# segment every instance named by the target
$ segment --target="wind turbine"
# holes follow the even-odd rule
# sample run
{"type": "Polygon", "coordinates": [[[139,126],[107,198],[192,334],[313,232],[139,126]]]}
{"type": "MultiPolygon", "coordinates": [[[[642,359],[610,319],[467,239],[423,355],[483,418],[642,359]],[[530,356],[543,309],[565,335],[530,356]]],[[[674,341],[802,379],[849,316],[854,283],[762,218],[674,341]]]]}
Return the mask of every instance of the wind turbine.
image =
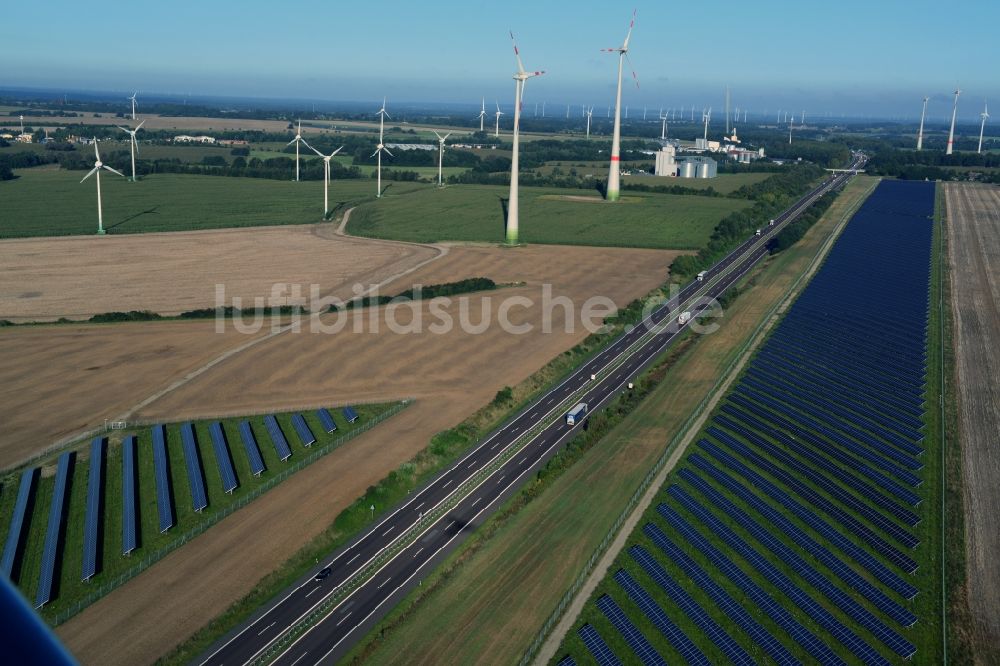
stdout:
{"type": "Polygon", "coordinates": [[[480,132],[484,132],[484,119],[487,115],[485,111],[485,98],[482,98],[482,105],[480,114],[476,117],[480,120],[480,132]]]}
{"type": "Polygon", "coordinates": [[[131,182],[136,182],[135,158],[138,151],[136,136],[137,131],[140,129],[145,122],[145,119],[133,130],[120,126],[117,127],[130,135],[131,160],[132,174],[131,182]]]}
{"type": "Polygon", "coordinates": [[[954,129],[956,120],[958,99],[961,93],[961,89],[957,88],[954,93],[955,96],[950,128],[949,136],[946,149],[946,155],[951,155],[953,151],[954,129]]]}
{"type": "Polygon", "coordinates": [[[922,111],[921,116],[920,123],[917,140],[917,145],[916,150],[918,151],[922,150],[923,132],[925,116],[926,112],[927,104],[929,97],[925,96],[923,99],[922,111]]]}
{"type": "Polygon", "coordinates": [[[295,164],[296,168],[296,182],[299,182],[300,163],[299,152],[300,148],[299,143],[306,143],[307,147],[308,145],[301,136],[301,120],[298,121],[298,128],[295,137],[285,146],[295,144],[296,152],[295,164]]]}
{"type": "Polygon", "coordinates": [[[788,142],[790,146],[792,143],[792,133],[794,121],[794,117],[793,115],[791,122],[789,122],[789,138],[788,142]]]}
{"type": "Polygon", "coordinates": [[[343,145],[328,155],[324,155],[311,145],[305,144],[314,152],[323,159],[324,165],[324,219],[329,215],[328,194],[328,190],[331,174],[331,165],[330,167],[331,158],[339,153],[343,149],[343,145]]]}
{"type": "Polygon", "coordinates": [[[98,219],[99,223],[98,234],[101,235],[106,234],[103,225],[102,204],[100,182],[100,171],[102,168],[123,177],[125,175],[103,163],[100,158],[96,137],[94,137],[95,159],[94,168],[79,182],[83,182],[92,175],[96,173],[98,213],[98,219]]]}
{"type": "MultiPolygon", "coordinates": [[[[618,53],[619,57],[616,100],[609,174],[605,198],[609,201],[618,201],[620,194],[620,134],[621,112],[622,80],[623,65],[628,52],[628,46],[632,30],[634,26],[636,14],[635,9],[625,39],[621,47],[615,48],[601,49],[606,52],[618,53]]],[[[633,70],[632,74],[638,88],[638,81],[633,70]]]]}
{"type": "Polygon", "coordinates": [[[586,112],[587,125],[586,126],[586,138],[590,139],[589,138],[590,132],[591,121],[593,110],[593,106],[591,106],[586,112]]]}
{"type": "Polygon", "coordinates": [[[386,101],[384,97],[382,106],[377,113],[380,117],[379,140],[376,150],[371,157],[377,156],[377,198],[381,197],[381,165],[382,151],[393,157],[392,153],[385,147],[383,142],[384,132],[384,119],[390,116],[385,110],[386,101]]]}
{"type": "Polygon", "coordinates": [[[137,91],[127,99],[131,100],[132,112],[132,120],[135,121],[136,119],[136,101],[137,91]]]}
{"type": "Polygon", "coordinates": [[[439,143],[439,176],[438,180],[439,187],[443,187],[442,178],[442,174],[443,156],[445,141],[450,134],[450,132],[444,135],[443,137],[434,130],[432,130],[438,139],[439,143]]]}
{"type": "Polygon", "coordinates": [[[667,121],[669,114],[663,114],[661,111],[660,118],[662,122],[661,131],[661,141],[666,139],[666,135],[667,125],[667,121]]]}
{"type": "MultiPolygon", "coordinates": [[[[498,102],[495,102],[497,109],[495,113],[496,121],[495,133],[495,137],[499,137],[499,122],[500,116],[505,114],[500,109],[498,102]]],[[[544,110],[543,113],[544,116],[544,110]]]]}
{"type": "Polygon", "coordinates": [[[544,74],[544,70],[531,72],[525,70],[512,32],[511,37],[518,69],[513,76],[515,83],[515,98],[514,113],[510,195],[509,193],[506,233],[506,244],[515,246],[518,242],[519,208],[518,204],[519,152],[519,128],[520,110],[524,87],[527,79],[544,74]]]}
{"type": "Polygon", "coordinates": [[[979,140],[979,145],[977,151],[980,155],[982,151],[982,147],[984,131],[986,121],[990,116],[988,113],[988,109],[987,104],[985,99],[984,101],[984,110],[981,114],[981,128],[979,140]]]}
{"type": "Polygon", "coordinates": [[[704,134],[703,139],[705,146],[704,146],[707,150],[707,134],[711,116],[711,107],[709,107],[707,112],[703,112],[704,134]]]}

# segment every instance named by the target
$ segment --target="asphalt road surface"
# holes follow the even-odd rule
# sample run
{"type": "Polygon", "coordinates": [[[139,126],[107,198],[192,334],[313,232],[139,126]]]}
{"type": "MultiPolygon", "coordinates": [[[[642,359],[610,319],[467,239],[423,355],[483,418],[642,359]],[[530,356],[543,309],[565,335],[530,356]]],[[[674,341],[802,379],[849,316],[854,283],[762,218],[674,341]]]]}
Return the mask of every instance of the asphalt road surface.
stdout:
{"type": "MultiPolygon", "coordinates": [[[[767,253],[768,240],[820,196],[842,185],[851,173],[833,175],[764,228],[707,271],[703,281],[692,281],[681,290],[678,297],[656,309],[643,321],[512,418],[451,467],[426,484],[364,534],[342,548],[206,652],[197,662],[208,666],[243,665],[265,654],[275,641],[325,601],[342,584],[353,577],[465,483],[491,465],[497,468],[437,521],[425,526],[418,538],[398,552],[316,624],[284,648],[273,662],[285,666],[333,663],[347,651],[439,562],[559,449],[585,423],[585,418],[571,428],[562,418],[568,398],[582,392],[577,401],[586,403],[594,413],[618,395],[684,331],[676,319],[683,310],[695,315],[749,272],[767,253]],[[538,432],[514,455],[497,467],[506,450],[527,432],[549,422],[555,416],[560,416],[538,432]],[[330,566],[330,574],[322,580],[313,580],[316,572],[330,566]]],[[[862,168],[863,157],[858,156],[851,168],[862,168]]]]}

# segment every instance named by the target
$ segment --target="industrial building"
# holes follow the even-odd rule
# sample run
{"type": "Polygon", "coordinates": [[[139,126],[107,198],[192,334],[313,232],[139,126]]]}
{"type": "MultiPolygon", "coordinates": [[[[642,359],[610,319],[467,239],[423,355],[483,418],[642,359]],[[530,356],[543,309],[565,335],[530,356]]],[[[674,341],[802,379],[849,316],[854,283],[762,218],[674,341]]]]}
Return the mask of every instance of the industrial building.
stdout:
{"type": "Polygon", "coordinates": [[[707,157],[688,157],[676,159],[676,148],[671,144],[666,144],[655,155],[655,175],[663,177],[698,178],[714,178],[717,174],[717,161],[707,157]]]}

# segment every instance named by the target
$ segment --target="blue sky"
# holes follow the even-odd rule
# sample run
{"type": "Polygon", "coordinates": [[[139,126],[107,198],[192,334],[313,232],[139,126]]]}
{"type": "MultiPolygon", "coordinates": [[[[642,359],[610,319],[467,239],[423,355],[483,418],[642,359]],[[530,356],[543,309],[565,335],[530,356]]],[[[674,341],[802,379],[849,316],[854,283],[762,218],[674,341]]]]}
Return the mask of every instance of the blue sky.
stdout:
{"type": "MultiPolygon", "coordinates": [[[[52,0],[20,13],[21,19],[0,25],[0,86],[145,91],[330,100],[368,100],[388,96],[390,100],[460,102],[513,97],[513,61],[507,29],[513,28],[528,69],[547,69],[547,75],[528,84],[526,105],[545,99],[554,106],[570,102],[605,107],[612,100],[615,58],[598,50],[622,42],[633,4],[605,2],[457,2],[371,2],[301,1],[294,4],[256,1],[144,2],[52,0]]],[[[983,97],[994,97],[1000,109],[1000,43],[991,32],[1000,22],[1000,2],[898,0],[670,2],[635,2],[639,14],[630,53],[641,87],[626,87],[626,101],[633,109],[721,104],[725,85],[731,85],[734,104],[756,111],[790,108],[818,115],[826,113],[917,115],[923,94],[932,95],[929,114],[943,118],[950,110],[950,92],[959,83],[964,91],[960,115],[971,118],[981,110],[983,97]]]]}

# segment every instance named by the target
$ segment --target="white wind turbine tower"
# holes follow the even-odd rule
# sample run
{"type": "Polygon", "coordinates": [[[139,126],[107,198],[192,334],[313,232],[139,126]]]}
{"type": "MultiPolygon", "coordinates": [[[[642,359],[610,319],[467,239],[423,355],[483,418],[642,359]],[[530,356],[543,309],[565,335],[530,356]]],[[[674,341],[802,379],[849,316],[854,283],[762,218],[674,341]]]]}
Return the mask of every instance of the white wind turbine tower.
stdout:
{"type": "MultiPolygon", "coordinates": [[[[495,113],[496,121],[495,133],[495,137],[499,137],[499,124],[500,116],[504,115],[504,112],[501,111],[498,102],[495,102],[497,109],[495,113]]],[[[544,115],[544,106],[543,108],[543,117],[544,115]]]]}
{"type": "Polygon", "coordinates": [[[988,113],[988,109],[986,100],[984,100],[984,110],[981,114],[981,128],[977,153],[981,155],[982,149],[983,139],[986,120],[991,116],[988,113]]]}
{"type": "Polygon", "coordinates": [[[929,101],[929,97],[925,96],[923,99],[922,111],[918,133],[916,150],[921,152],[922,147],[924,123],[926,111],[927,103],[929,101]]]}
{"type": "Polygon", "coordinates": [[[593,106],[591,106],[586,112],[587,125],[586,126],[586,138],[589,139],[591,123],[591,120],[593,112],[593,106]]]}
{"type": "Polygon", "coordinates": [[[128,98],[131,102],[132,112],[132,120],[135,121],[136,119],[136,102],[137,90],[133,95],[128,98]]]}
{"type": "Polygon", "coordinates": [[[957,88],[954,93],[955,96],[950,128],[949,136],[946,149],[946,155],[951,155],[953,151],[954,132],[957,112],[957,106],[959,97],[961,93],[961,89],[957,88]]]}
{"type": "Polygon", "coordinates": [[[380,117],[379,140],[376,150],[371,157],[377,156],[377,198],[380,198],[382,193],[381,186],[381,161],[382,151],[393,157],[392,153],[385,147],[383,142],[384,134],[384,119],[390,116],[385,110],[386,102],[385,97],[382,106],[377,113],[380,117]]]}
{"type": "Polygon", "coordinates": [[[99,155],[96,136],[93,141],[95,150],[95,161],[93,169],[80,181],[82,183],[88,178],[96,173],[98,214],[98,219],[99,223],[98,234],[101,235],[106,234],[103,225],[102,202],[101,196],[100,177],[100,169],[105,169],[123,177],[124,175],[102,162],[99,155]]]}
{"type": "Polygon", "coordinates": [[[484,119],[487,115],[485,111],[485,98],[482,98],[482,105],[480,114],[476,117],[480,120],[480,132],[484,132],[484,119]]]}
{"type": "Polygon", "coordinates": [[[711,107],[709,107],[707,112],[703,112],[704,134],[703,140],[705,144],[705,148],[707,148],[707,139],[708,127],[710,122],[711,114],[711,107]]]}
{"type": "Polygon", "coordinates": [[[667,127],[667,122],[669,114],[663,114],[661,111],[660,118],[662,122],[661,129],[661,140],[665,140],[667,127]]]}
{"type": "MultiPolygon", "coordinates": [[[[635,21],[636,14],[634,10],[625,39],[621,47],[601,50],[619,54],[616,100],[609,173],[606,191],[606,200],[611,201],[618,201],[620,194],[620,132],[621,114],[622,74],[624,61],[627,56],[630,37],[635,21]]],[[[638,81],[633,70],[632,74],[638,88],[638,81]]]]}
{"type": "Polygon", "coordinates": [[[328,155],[324,155],[315,148],[308,144],[305,144],[314,152],[321,157],[324,163],[324,220],[329,214],[328,195],[328,191],[331,175],[331,165],[330,167],[331,158],[339,153],[343,149],[343,145],[328,155]]]}
{"type": "Polygon", "coordinates": [[[295,144],[296,150],[296,156],[295,160],[296,170],[296,182],[299,182],[300,178],[300,158],[299,154],[300,148],[299,143],[306,143],[301,135],[301,119],[298,122],[298,128],[295,137],[285,146],[295,144]]]}
{"type": "Polygon", "coordinates": [[[145,119],[133,130],[120,126],[117,127],[130,135],[131,161],[132,176],[131,181],[136,182],[135,158],[138,151],[136,136],[136,134],[145,122],[145,119]]]}
{"type": "Polygon", "coordinates": [[[506,244],[513,245],[518,244],[519,206],[518,196],[519,160],[519,122],[523,90],[527,79],[544,74],[544,70],[531,72],[525,71],[514,37],[511,31],[511,37],[518,69],[513,76],[515,83],[515,99],[514,112],[510,195],[509,193],[506,233],[506,244]]]}
{"type": "Polygon", "coordinates": [[[443,137],[434,130],[433,131],[439,142],[439,166],[438,183],[439,187],[443,187],[442,176],[443,156],[445,141],[450,135],[450,132],[444,135],[443,137]]]}

